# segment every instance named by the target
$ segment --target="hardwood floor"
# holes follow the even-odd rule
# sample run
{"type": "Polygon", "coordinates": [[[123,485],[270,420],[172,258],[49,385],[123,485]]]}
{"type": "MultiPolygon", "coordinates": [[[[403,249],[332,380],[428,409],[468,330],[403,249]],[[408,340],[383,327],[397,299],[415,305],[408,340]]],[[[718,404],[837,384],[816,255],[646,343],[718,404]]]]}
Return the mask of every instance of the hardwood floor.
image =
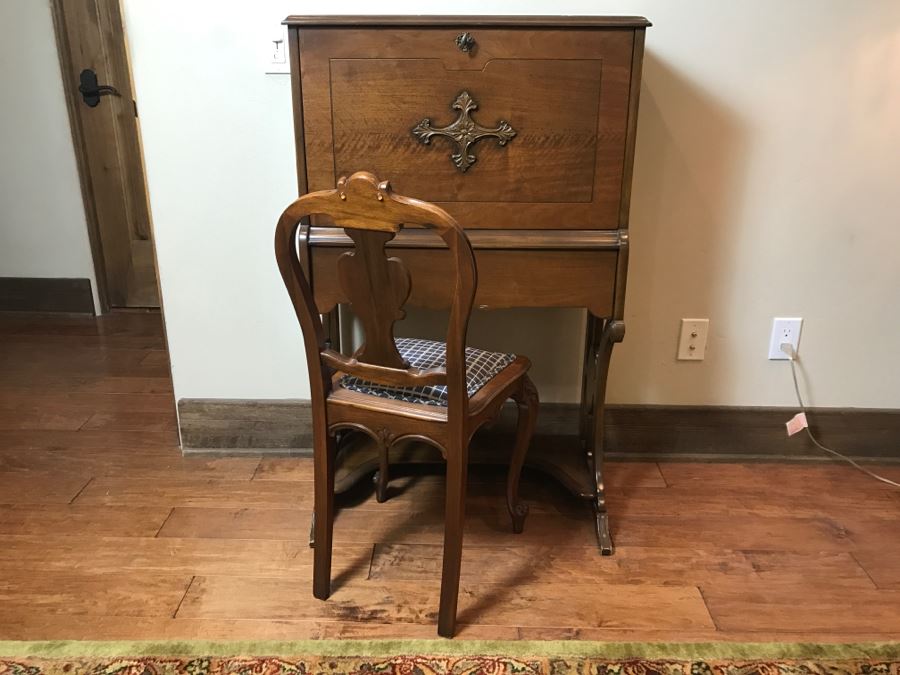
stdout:
{"type": "MultiPolygon", "coordinates": [[[[442,477],[416,474],[394,480],[392,499],[379,505],[367,487],[352,496],[352,505],[339,512],[335,527],[334,596],[326,603],[311,598],[311,551],[307,545],[312,495],[311,460],[298,458],[182,457],[178,448],[173,396],[159,314],[124,313],[96,319],[0,315],[0,639],[435,637],[442,533],[442,477]]],[[[847,467],[827,464],[714,464],[610,463],[608,481],[616,555],[604,559],[596,553],[590,510],[540,475],[527,474],[522,492],[532,509],[522,536],[510,533],[500,474],[482,469],[472,471],[460,603],[460,638],[569,638],[615,640],[852,640],[897,638],[900,626],[900,493],[847,467]]],[[[900,466],[882,468],[896,480],[900,466]]]]}

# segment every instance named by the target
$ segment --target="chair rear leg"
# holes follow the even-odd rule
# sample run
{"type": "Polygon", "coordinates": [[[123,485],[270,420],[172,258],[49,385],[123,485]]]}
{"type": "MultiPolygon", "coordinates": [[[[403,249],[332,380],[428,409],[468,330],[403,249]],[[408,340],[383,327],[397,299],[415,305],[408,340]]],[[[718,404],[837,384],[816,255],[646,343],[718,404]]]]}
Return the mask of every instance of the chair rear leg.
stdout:
{"type": "Polygon", "coordinates": [[[463,447],[458,451],[449,447],[447,455],[446,499],[444,543],[438,627],[438,634],[443,637],[453,638],[455,631],[461,564],[467,476],[467,462],[468,447],[463,447]]]}
{"type": "Polygon", "coordinates": [[[388,497],[389,470],[389,449],[388,444],[390,440],[386,434],[378,443],[379,463],[379,468],[374,477],[376,501],[381,504],[386,501],[388,497]]]}
{"type": "Polygon", "coordinates": [[[513,533],[522,533],[524,526],[524,522],[528,512],[528,505],[520,501],[518,491],[521,474],[527,452],[530,445],[537,417],[539,400],[537,390],[530,378],[526,375],[522,377],[520,386],[513,396],[518,408],[517,433],[509,467],[507,482],[507,505],[512,521],[513,533]]]}
{"type": "Polygon", "coordinates": [[[330,435],[317,433],[314,442],[314,545],[313,596],[319,599],[326,599],[330,596],[331,584],[332,543],[334,515],[334,479],[336,446],[335,439],[330,435]]]}

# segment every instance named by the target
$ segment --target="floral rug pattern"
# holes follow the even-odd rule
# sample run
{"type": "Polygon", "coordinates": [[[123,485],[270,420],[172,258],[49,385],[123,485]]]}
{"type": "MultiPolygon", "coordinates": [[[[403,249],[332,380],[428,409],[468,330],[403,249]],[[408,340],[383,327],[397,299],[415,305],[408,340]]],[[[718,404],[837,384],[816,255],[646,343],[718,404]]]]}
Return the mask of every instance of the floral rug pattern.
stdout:
{"type": "Polygon", "coordinates": [[[900,659],[779,659],[745,660],[617,659],[577,656],[573,657],[466,655],[407,655],[403,656],[316,656],[284,657],[196,656],[88,657],[82,658],[0,657],[0,675],[336,675],[562,675],[571,673],[583,675],[900,675],[900,659]]]}

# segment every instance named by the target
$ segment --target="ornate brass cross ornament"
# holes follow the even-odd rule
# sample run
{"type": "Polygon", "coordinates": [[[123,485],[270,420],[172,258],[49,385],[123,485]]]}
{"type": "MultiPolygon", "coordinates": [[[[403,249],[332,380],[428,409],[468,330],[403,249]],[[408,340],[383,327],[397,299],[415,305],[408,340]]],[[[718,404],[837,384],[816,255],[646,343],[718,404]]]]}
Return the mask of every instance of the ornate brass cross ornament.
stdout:
{"type": "Polygon", "coordinates": [[[505,146],[517,133],[506,120],[499,120],[497,127],[492,129],[481,126],[471,119],[471,112],[479,107],[467,91],[461,91],[450,108],[461,111],[457,120],[444,128],[433,128],[430,118],[423,119],[412,129],[412,133],[425,145],[429,145],[433,136],[443,136],[457,144],[458,151],[451,155],[451,160],[460,172],[466,172],[476,160],[475,156],[469,152],[470,146],[484,138],[497,138],[499,146],[505,146]]]}

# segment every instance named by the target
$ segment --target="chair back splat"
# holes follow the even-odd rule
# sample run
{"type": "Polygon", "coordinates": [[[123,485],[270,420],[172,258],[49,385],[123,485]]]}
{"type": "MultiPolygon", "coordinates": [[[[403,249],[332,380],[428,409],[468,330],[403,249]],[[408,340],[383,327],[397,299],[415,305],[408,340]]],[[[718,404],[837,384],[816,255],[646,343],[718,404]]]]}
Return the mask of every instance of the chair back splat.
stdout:
{"type": "Polygon", "coordinates": [[[324,400],[331,390],[332,372],[339,371],[378,384],[401,387],[448,386],[448,417],[466,416],[467,408],[465,354],[466,334],[477,283],[476,266],[470,243],[462,227],[443,209],[422,201],[394,194],[388,182],[381,182],[370,172],[358,172],[340,179],[337,189],[313,192],[299,198],[284,211],[277,225],[275,244],[277,261],[303,331],[314,406],[324,400]],[[405,317],[404,306],[411,292],[413,280],[401,259],[387,256],[385,247],[405,225],[430,228],[444,241],[455,264],[456,278],[447,280],[456,289],[452,295],[446,340],[446,368],[413,368],[401,357],[394,340],[394,324],[405,317]],[[326,345],[321,319],[315,304],[309,280],[298,255],[297,236],[302,220],[311,215],[323,215],[328,219],[315,225],[343,228],[356,247],[338,257],[338,279],[364,332],[364,343],[351,357],[341,354],[326,345]]]}

